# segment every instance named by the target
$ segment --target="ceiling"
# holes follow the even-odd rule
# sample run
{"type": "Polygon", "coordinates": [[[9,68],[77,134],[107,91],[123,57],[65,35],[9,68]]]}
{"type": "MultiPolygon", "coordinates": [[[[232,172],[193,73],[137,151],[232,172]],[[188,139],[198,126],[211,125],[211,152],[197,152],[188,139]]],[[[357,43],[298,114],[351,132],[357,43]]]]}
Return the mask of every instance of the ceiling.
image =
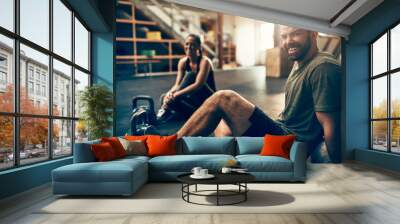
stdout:
{"type": "Polygon", "coordinates": [[[114,21],[115,2],[108,0],[84,0],[86,1],[78,0],[66,0],[69,4],[79,15],[83,19],[85,23],[90,29],[93,32],[110,32],[112,28],[114,21]]]}
{"type": "MultiPolygon", "coordinates": [[[[311,18],[320,19],[327,21],[334,17],[336,13],[346,6],[352,0],[303,0],[299,1],[287,0],[254,0],[250,1],[236,0],[222,0],[228,2],[232,2],[251,5],[257,7],[272,9],[297,15],[306,16],[311,18]]],[[[344,23],[347,25],[351,25],[352,24],[344,23]]]]}
{"type": "Polygon", "coordinates": [[[351,26],[363,16],[384,1],[382,0],[200,0],[166,0],[168,1],[186,5],[205,9],[254,19],[291,26],[347,37],[351,31],[351,26]]]}

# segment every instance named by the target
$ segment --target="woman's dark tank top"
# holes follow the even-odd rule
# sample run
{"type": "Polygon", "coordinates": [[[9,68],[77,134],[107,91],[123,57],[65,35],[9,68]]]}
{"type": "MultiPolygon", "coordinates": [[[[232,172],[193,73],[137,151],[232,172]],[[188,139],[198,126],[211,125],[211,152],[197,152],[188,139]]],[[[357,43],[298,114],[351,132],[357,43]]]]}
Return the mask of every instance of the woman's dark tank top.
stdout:
{"type": "MultiPolygon", "coordinates": [[[[212,67],[210,67],[209,74],[208,74],[206,83],[215,93],[216,89],[216,85],[215,82],[214,75],[212,67]]],[[[186,60],[185,71],[188,72],[193,72],[190,66],[190,60],[188,59],[186,60]]],[[[196,75],[197,75],[199,71],[200,64],[201,58],[199,61],[198,59],[197,66],[196,75]]]]}

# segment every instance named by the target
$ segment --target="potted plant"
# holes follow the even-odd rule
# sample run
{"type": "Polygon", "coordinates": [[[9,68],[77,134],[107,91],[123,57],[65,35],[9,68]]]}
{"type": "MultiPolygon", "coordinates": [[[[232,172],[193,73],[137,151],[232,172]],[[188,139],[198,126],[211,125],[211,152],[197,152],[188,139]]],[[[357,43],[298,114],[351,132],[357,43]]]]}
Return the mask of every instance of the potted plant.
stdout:
{"type": "Polygon", "coordinates": [[[103,137],[110,136],[109,130],[112,124],[113,104],[113,95],[111,91],[106,86],[99,84],[95,84],[87,87],[79,93],[79,105],[82,110],[81,118],[83,122],[81,120],[80,124],[84,124],[87,128],[89,141],[91,140],[103,137]]]}

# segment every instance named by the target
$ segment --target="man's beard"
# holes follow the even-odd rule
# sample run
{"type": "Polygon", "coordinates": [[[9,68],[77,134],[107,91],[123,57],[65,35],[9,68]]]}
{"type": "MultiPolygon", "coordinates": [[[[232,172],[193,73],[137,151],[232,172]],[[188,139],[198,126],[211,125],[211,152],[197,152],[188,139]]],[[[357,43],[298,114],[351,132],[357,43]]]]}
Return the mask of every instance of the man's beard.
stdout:
{"type": "Polygon", "coordinates": [[[302,45],[298,44],[292,45],[287,47],[288,58],[293,61],[300,61],[304,59],[304,58],[307,54],[310,49],[311,45],[311,38],[309,34],[308,37],[304,44],[302,45]],[[297,48],[297,54],[293,55],[290,55],[289,53],[289,49],[292,48],[297,48]]]}

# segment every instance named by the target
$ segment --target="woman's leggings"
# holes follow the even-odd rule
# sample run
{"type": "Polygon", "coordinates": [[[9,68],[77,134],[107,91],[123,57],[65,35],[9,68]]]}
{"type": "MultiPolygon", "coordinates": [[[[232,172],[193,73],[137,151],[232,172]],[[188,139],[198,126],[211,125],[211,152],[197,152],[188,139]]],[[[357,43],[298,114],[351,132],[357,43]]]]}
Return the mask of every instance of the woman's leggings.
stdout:
{"type": "MultiPolygon", "coordinates": [[[[186,117],[190,117],[202,104],[207,98],[211,96],[214,92],[208,85],[209,84],[204,84],[201,88],[189,94],[187,94],[177,97],[172,101],[168,105],[168,107],[180,113],[186,117]]],[[[194,83],[197,75],[193,72],[187,72],[179,86],[178,90],[181,90],[194,83]]],[[[165,94],[161,95],[161,101],[163,101],[165,94]]]]}

